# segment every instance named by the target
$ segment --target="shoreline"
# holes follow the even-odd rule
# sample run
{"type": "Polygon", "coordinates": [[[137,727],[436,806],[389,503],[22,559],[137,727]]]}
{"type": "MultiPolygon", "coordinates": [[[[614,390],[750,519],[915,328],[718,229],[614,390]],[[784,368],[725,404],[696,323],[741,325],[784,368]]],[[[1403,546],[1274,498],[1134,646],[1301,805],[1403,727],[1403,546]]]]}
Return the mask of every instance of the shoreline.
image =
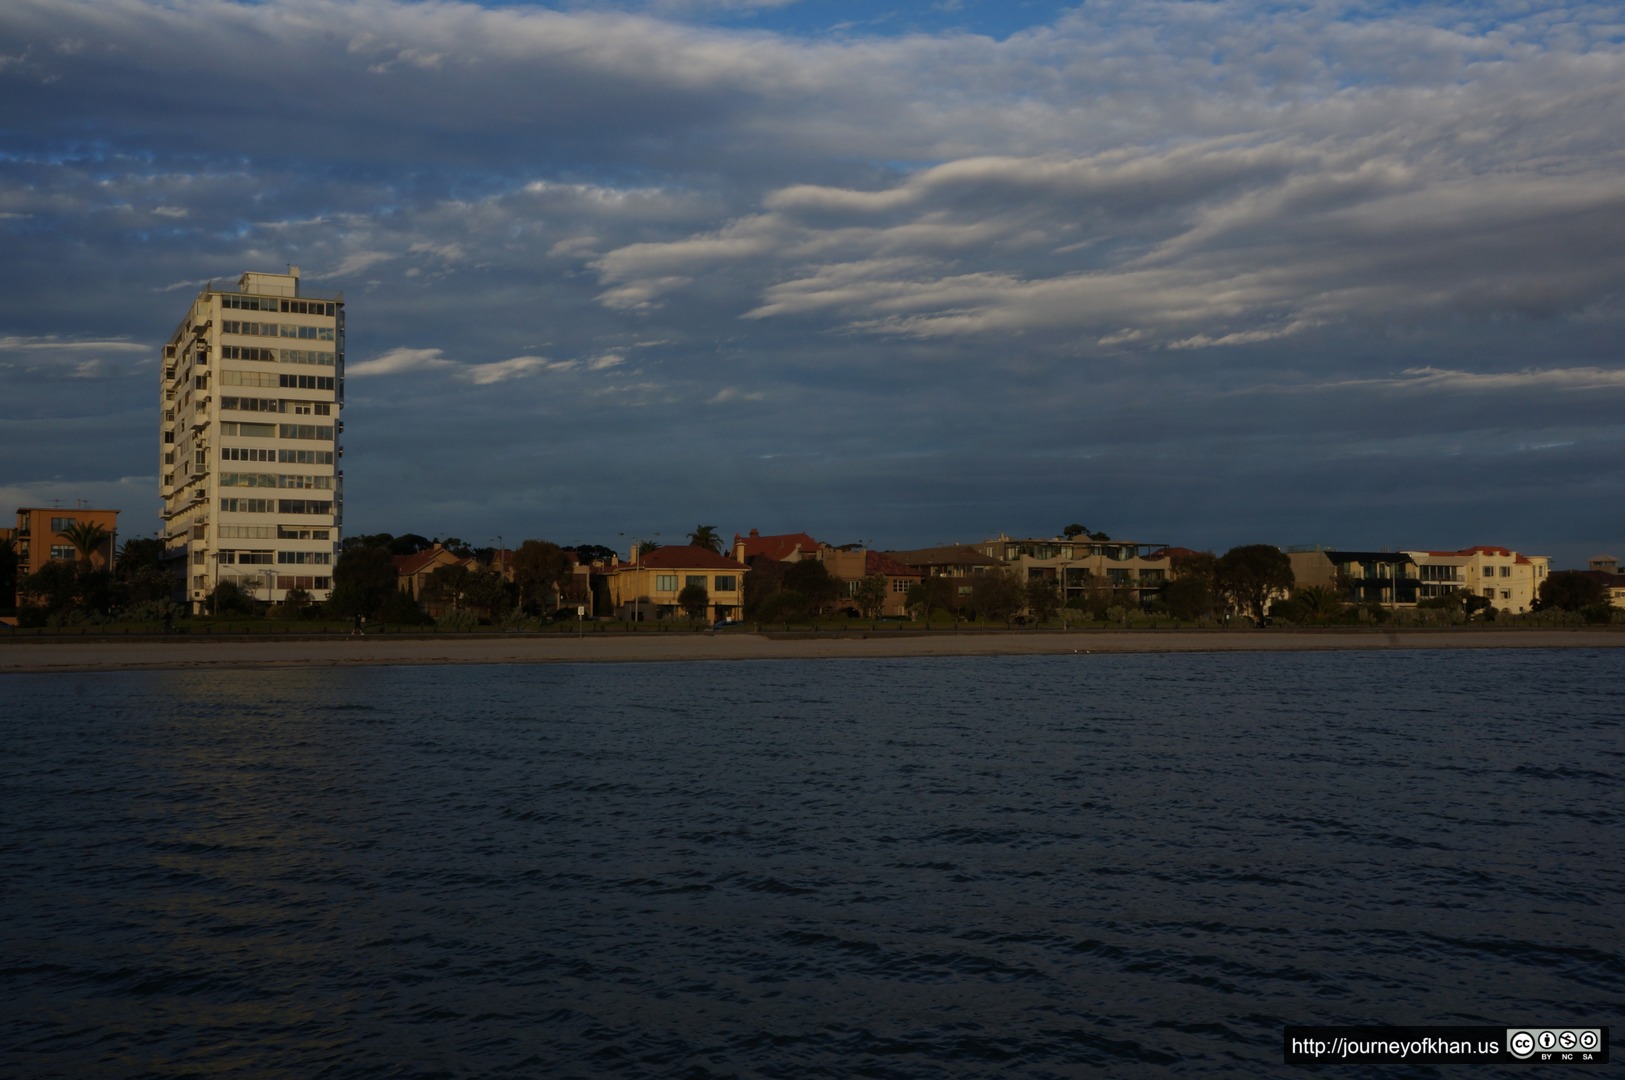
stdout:
{"type": "Polygon", "coordinates": [[[193,637],[0,640],[0,674],[249,669],[294,667],[594,663],[1057,655],[1069,654],[1519,648],[1625,648],[1625,632],[1603,628],[1435,629],[1337,629],[1317,630],[1204,630],[948,631],[650,633],[574,636],[558,634],[427,637],[396,635],[209,639],[193,637]]]}

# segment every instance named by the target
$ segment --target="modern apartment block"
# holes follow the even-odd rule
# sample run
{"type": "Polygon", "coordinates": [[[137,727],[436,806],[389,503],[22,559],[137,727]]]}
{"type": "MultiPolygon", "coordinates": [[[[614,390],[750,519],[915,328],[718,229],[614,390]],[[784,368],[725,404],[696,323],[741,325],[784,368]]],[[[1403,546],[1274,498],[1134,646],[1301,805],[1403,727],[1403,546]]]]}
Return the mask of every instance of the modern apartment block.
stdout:
{"type": "Polygon", "coordinates": [[[1454,551],[1413,550],[1384,552],[1321,549],[1289,551],[1298,586],[1321,585],[1339,590],[1348,602],[1373,603],[1386,607],[1408,607],[1429,599],[1462,592],[1482,597],[1499,610],[1520,614],[1531,610],[1548,575],[1550,559],[1545,556],[1527,555],[1502,547],[1482,545],[1454,551]]]}
{"type": "Polygon", "coordinates": [[[979,551],[1025,581],[1040,579],[1056,582],[1064,602],[1106,590],[1127,606],[1143,606],[1155,598],[1171,579],[1171,560],[1167,545],[1093,539],[1088,536],[1020,539],[1002,535],[977,545],[979,551]]]}
{"type": "Polygon", "coordinates": [[[185,597],[199,611],[220,581],[231,581],[254,599],[277,603],[297,587],[319,602],[329,596],[342,523],[342,473],[339,469],[344,359],[344,303],[342,294],[313,294],[301,289],[298,267],[283,273],[244,273],[233,289],[208,286],[197,297],[163,350],[160,477],[166,557],[185,580],[185,597]]]}

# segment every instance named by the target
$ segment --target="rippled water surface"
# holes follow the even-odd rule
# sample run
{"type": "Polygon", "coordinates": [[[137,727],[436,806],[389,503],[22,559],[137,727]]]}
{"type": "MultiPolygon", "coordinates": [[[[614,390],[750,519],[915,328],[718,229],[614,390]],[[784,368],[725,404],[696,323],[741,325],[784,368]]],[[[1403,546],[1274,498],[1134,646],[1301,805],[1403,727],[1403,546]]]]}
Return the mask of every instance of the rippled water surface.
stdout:
{"type": "MultiPolygon", "coordinates": [[[[1625,658],[1620,651],[1496,651],[1127,656],[105,674],[1,677],[0,1073],[9,1076],[868,1076],[1299,1075],[1280,1064],[1284,1024],[1612,1024],[1624,995],[1625,658]]],[[[1445,1075],[1397,1068],[1360,1075],[1445,1075]]]]}

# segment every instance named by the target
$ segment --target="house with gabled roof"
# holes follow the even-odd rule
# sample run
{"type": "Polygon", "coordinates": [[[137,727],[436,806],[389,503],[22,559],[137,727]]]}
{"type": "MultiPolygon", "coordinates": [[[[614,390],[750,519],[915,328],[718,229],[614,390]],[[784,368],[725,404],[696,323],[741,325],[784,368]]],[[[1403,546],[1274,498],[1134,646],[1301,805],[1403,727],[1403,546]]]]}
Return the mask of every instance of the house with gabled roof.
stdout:
{"type": "Polygon", "coordinates": [[[739,619],[743,613],[745,564],[706,548],[692,545],[674,545],[643,552],[628,563],[619,563],[605,569],[608,580],[611,604],[621,617],[638,621],[681,616],[680,593],[689,586],[696,585],[707,590],[707,611],[714,620],[739,619]]]}
{"type": "Polygon", "coordinates": [[[461,556],[437,542],[430,547],[413,554],[393,556],[391,560],[396,570],[398,587],[415,601],[422,602],[424,586],[435,570],[445,566],[462,566],[472,570],[479,565],[473,558],[461,556]]]}
{"type": "MultiPolygon", "coordinates": [[[[881,612],[882,616],[907,616],[909,612],[908,603],[908,594],[922,579],[921,572],[879,551],[867,550],[862,552],[863,558],[863,574],[867,577],[879,575],[886,579],[886,597],[881,612]]],[[[849,595],[856,587],[857,581],[847,581],[847,587],[849,595]]]]}

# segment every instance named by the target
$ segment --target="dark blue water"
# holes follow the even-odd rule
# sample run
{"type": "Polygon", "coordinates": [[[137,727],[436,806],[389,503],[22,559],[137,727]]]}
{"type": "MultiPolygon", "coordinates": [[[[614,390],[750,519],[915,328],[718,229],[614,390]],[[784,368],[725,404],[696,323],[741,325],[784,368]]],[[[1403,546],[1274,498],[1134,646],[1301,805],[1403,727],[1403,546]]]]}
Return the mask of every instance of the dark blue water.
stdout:
{"type": "MultiPolygon", "coordinates": [[[[1618,1024],[1625,974],[1619,926],[1625,911],[1625,651],[1498,651],[1128,656],[7,676],[1,680],[0,1073],[7,1076],[659,1077],[1280,1076],[1284,1024],[1618,1024]]],[[[1359,1075],[1428,1076],[1447,1072],[1393,1067],[1359,1075]]]]}

